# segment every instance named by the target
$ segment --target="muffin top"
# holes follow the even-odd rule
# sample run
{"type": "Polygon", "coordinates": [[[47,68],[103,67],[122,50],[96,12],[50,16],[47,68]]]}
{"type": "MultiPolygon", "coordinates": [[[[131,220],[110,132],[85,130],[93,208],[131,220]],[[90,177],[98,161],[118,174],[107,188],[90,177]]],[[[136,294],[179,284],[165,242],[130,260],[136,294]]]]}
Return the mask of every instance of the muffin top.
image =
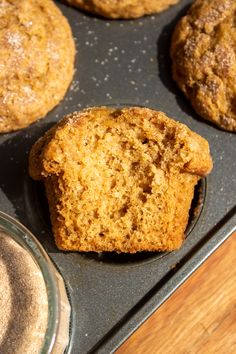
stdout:
{"type": "Polygon", "coordinates": [[[117,18],[129,19],[130,18],[137,18],[142,16],[160,12],[166,9],[170,6],[177,3],[180,0],[145,0],[141,1],[135,0],[88,0],[67,0],[67,2],[78,7],[83,10],[105,17],[114,19],[117,18]]]}
{"type": "Polygon", "coordinates": [[[236,29],[235,25],[236,19],[236,4],[235,0],[196,0],[186,15],[179,22],[175,30],[172,41],[171,54],[173,62],[173,76],[179,86],[190,100],[197,113],[222,128],[229,131],[236,131],[236,29]]]}
{"type": "Polygon", "coordinates": [[[0,78],[1,82],[0,91],[0,132],[6,132],[19,129],[28,125],[37,119],[45,116],[63,97],[68,87],[73,75],[73,69],[75,50],[74,43],[70,27],[66,19],[51,0],[46,0],[42,1],[38,0],[1,0],[0,5],[0,78]]]}

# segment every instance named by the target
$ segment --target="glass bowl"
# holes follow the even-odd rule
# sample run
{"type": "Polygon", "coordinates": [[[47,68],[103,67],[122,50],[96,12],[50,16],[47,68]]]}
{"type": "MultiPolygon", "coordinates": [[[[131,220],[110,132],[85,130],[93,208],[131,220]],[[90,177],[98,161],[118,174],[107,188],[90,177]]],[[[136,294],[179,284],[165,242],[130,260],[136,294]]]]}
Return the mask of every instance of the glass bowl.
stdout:
{"type": "Polygon", "coordinates": [[[42,348],[40,352],[42,354],[47,354],[51,353],[60,354],[64,353],[69,342],[69,329],[71,308],[68,299],[63,279],[57,270],[41,245],[29,230],[16,220],[8,215],[0,211],[0,231],[1,231],[9,236],[22,247],[23,247],[32,258],[40,270],[44,280],[47,293],[48,307],[48,323],[42,348]]]}

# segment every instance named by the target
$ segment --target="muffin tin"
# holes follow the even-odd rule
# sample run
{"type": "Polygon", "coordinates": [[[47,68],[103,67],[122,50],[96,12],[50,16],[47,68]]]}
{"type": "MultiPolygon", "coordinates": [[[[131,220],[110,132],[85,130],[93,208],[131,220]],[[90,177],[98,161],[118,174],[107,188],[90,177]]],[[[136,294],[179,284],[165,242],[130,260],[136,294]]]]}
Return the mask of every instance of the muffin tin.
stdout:
{"type": "Polygon", "coordinates": [[[185,12],[191,1],[182,0],[179,4],[160,14],[129,21],[110,21],[85,14],[60,2],[56,2],[70,22],[77,45],[76,70],[74,80],[63,102],[42,120],[23,130],[9,134],[1,134],[0,139],[1,173],[0,178],[0,209],[16,218],[33,232],[45,249],[65,280],[72,308],[71,329],[71,338],[67,353],[111,353],[157,308],[168,298],[171,294],[236,228],[236,135],[222,131],[198,117],[171,78],[171,64],[169,53],[171,34],[177,21],[185,12]],[[29,150],[36,139],[40,136],[65,114],[85,107],[97,105],[124,106],[131,105],[145,106],[163,111],[169,116],[185,124],[208,140],[210,145],[214,163],[214,168],[210,176],[199,184],[196,190],[185,243],[180,250],[169,253],[142,253],[134,255],[63,252],[56,249],[51,232],[48,208],[43,186],[29,178],[27,170],[29,150]]]}

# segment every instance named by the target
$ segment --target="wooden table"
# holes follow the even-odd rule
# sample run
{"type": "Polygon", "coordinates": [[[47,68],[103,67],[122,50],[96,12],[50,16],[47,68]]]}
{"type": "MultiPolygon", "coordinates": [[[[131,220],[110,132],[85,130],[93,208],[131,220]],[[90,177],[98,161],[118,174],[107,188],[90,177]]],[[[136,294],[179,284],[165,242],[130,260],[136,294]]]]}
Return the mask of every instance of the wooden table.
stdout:
{"type": "Polygon", "coordinates": [[[236,233],[234,233],[174,294],[116,351],[116,354],[208,354],[236,354],[236,233]]]}

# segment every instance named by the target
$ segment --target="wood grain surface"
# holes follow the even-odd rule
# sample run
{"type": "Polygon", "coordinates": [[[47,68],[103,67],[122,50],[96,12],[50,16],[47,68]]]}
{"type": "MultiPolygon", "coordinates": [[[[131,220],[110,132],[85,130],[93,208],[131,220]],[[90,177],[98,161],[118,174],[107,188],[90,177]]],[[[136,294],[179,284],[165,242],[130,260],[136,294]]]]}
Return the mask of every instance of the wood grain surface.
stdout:
{"type": "Polygon", "coordinates": [[[168,300],[116,351],[116,354],[189,354],[236,354],[236,233],[234,233],[168,300]]]}

